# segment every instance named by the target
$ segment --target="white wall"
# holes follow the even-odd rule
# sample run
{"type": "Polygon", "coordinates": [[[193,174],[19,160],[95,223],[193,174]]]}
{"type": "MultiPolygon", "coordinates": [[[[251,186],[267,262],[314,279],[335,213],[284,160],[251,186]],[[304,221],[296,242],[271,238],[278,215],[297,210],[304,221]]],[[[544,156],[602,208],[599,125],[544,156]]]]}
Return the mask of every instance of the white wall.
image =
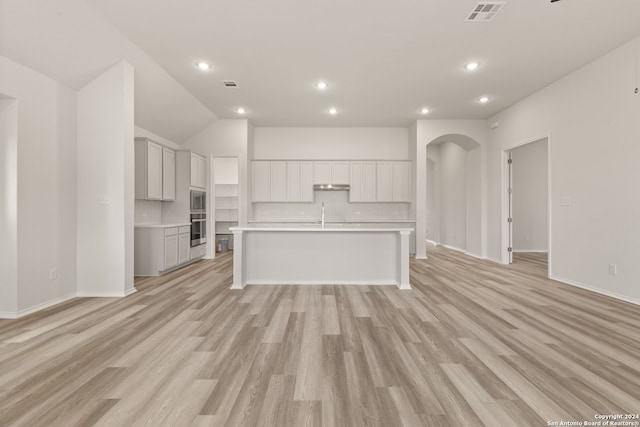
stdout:
{"type": "Polygon", "coordinates": [[[255,127],[255,144],[251,159],[283,159],[328,160],[406,160],[410,159],[408,147],[409,137],[409,128],[335,128],[288,127],[255,127]]]}
{"type": "Polygon", "coordinates": [[[640,179],[638,160],[640,156],[640,95],[634,93],[639,39],[635,39],[489,119],[500,123],[500,127],[490,132],[491,149],[488,154],[489,184],[488,201],[489,254],[492,258],[503,259],[501,248],[502,223],[501,208],[502,150],[550,135],[551,179],[551,232],[550,251],[551,273],[553,277],[605,293],[640,302],[640,264],[637,259],[640,252],[640,197],[636,187],[640,179]],[[560,206],[560,199],[566,195],[572,198],[571,206],[560,206]],[[618,275],[608,275],[608,264],[617,264],[618,275]]]}
{"type": "Polygon", "coordinates": [[[121,62],[78,91],[78,294],[82,296],[122,296],[134,291],[133,284],[134,163],[133,68],[129,63],[121,62]],[[103,197],[109,198],[108,203],[104,203],[103,197]]]}
{"type": "Polygon", "coordinates": [[[76,95],[74,91],[51,79],[0,55],[0,93],[16,99],[17,113],[17,158],[17,209],[17,264],[18,278],[16,315],[23,314],[42,306],[75,296],[76,282],[76,213],[75,209],[76,203],[76,95]],[[57,269],[57,279],[49,281],[49,271],[53,268],[57,269]]]}
{"type": "Polygon", "coordinates": [[[214,174],[214,182],[217,184],[238,184],[239,164],[238,159],[234,157],[218,157],[214,159],[212,170],[214,174]]]}
{"type": "Polygon", "coordinates": [[[513,250],[522,252],[531,251],[548,251],[548,159],[547,138],[512,149],[512,180],[513,250]]]}
{"type": "Polygon", "coordinates": [[[485,120],[417,120],[417,134],[416,143],[417,147],[416,164],[416,201],[415,206],[416,214],[416,258],[426,258],[427,221],[427,145],[443,136],[451,135],[450,142],[457,142],[463,145],[468,149],[472,149],[475,144],[480,144],[479,152],[473,154],[478,165],[474,172],[479,174],[480,179],[475,180],[480,189],[479,196],[476,200],[472,199],[474,204],[468,208],[473,221],[467,220],[467,235],[480,236],[472,239],[474,248],[466,250],[478,256],[485,256],[486,233],[485,216],[485,203],[486,181],[485,177],[486,141],[486,130],[487,124],[485,120]],[[477,229],[469,228],[470,225],[481,228],[477,229]]]}
{"type": "Polygon", "coordinates": [[[427,205],[426,216],[426,239],[436,243],[440,243],[440,187],[440,144],[432,144],[427,147],[427,182],[426,189],[427,193],[426,198],[427,205]]]}
{"type": "Polygon", "coordinates": [[[18,310],[18,274],[17,251],[17,142],[18,107],[16,100],[0,97],[0,274],[2,278],[0,282],[0,317],[13,317],[18,310]]]}
{"type": "Polygon", "coordinates": [[[457,144],[450,142],[442,142],[440,146],[440,219],[441,226],[440,237],[440,244],[466,251],[466,225],[467,211],[466,200],[467,194],[466,181],[466,158],[467,152],[457,144]]]}

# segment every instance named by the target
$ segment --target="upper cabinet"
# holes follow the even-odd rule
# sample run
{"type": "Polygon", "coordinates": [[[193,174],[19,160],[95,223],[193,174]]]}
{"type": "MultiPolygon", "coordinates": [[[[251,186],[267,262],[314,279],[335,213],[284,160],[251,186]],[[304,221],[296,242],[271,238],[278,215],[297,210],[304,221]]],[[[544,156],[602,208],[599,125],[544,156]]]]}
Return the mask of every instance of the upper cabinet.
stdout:
{"type": "Polygon", "coordinates": [[[372,161],[355,161],[350,163],[350,181],[349,202],[377,202],[376,183],[376,162],[372,161]]]}
{"type": "Polygon", "coordinates": [[[411,170],[410,162],[404,161],[377,161],[376,197],[378,202],[411,202],[410,182],[411,170]]]}
{"type": "Polygon", "coordinates": [[[279,161],[260,160],[252,162],[252,202],[314,202],[313,184],[349,184],[348,198],[350,202],[364,202],[368,203],[383,202],[411,203],[411,161],[279,161]]]}
{"type": "Polygon", "coordinates": [[[136,199],[158,200],[175,200],[175,151],[167,148],[146,138],[135,138],[135,195],[136,199]]]}
{"type": "Polygon", "coordinates": [[[163,159],[162,163],[163,167],[162,172],[162,199],[172,201],[176,199],[176,152],[163,146],[163,159]]]}
{"type": "Polygon", "coordinates": [[[314,184],[349,184],[349,162],[345,161],[314,161],[314,184]]]}
{"type": "Polygon", "coordinates": [[[207,165],[206,158],[202,156],[195,153],[191,153],[190,170],[190,186],[204,189],[206,188],[207,170],[207,165]]]}
{"type": "Polygon", "coordinates": [[[313,202],[313,162],[299,161],[252,161],[252,202],[313,202]]]}

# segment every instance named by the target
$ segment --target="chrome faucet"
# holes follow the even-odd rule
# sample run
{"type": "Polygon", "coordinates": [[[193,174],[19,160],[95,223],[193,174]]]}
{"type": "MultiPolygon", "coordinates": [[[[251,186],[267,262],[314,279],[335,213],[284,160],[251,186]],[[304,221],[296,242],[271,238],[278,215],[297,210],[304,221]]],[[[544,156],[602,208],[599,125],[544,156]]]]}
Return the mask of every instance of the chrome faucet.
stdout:
{"type": "Polygon", "coordinates": [[[321,227],[324,228],[325,226],[325,209],[324,202],[322,202],[321,211],[321,227]]]}

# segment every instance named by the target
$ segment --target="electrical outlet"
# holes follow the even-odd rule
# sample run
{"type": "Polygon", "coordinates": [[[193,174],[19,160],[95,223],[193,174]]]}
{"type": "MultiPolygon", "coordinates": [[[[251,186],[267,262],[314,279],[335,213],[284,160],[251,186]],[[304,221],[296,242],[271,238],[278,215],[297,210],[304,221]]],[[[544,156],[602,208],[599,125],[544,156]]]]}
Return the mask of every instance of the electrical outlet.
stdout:
{"type": "Polygon", "coordinates": [[[100,198],[100,203],[104,205],[111,205],[110,196],[106,195],[102,195],[100,198]]]}
{"type": "Polygon", "coordinates": [[[617,265],[615,264],[609,264],[609,274],[613,275],[617,275],[617,265]]]}
{"type": "Polygon", "coordinates": [[[52,280],[56,280],[57,278],[57,269],[55,268],[51,268],[49,272],[49,279],[52,280]]]}

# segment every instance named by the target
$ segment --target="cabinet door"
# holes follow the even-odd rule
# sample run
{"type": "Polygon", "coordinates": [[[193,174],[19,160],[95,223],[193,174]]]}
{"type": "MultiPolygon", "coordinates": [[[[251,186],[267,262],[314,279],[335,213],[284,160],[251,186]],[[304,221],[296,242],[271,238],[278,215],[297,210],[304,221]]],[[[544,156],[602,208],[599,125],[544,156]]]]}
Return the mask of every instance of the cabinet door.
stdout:
{"type": "Polygon", "coordinates": [[[376,200],[379,202],[389,202],[393,201],[393,186],[392,182],[393,176],[393,166],[392,162],[382,161],[377,163],[376,195],[377,194],[376,200]]]}
{"type": "Polygon", "coordinates": [[[292,202],[297,202],[301,201],[301,162],[295,161],[287,161],[287,183],[286,187],[287,195],[287,201],[292,202]]]}
{"type": "Polygon", "coordinates": [[[300,201],[303,202],[314,202],[313,182],[314,182],[313,176],[314,178],[313,162],[300,162],[300,188],[301,186],[300,194],[301,192],[300,201]]]}
{"type": "Polygon", "coordinates": [[[331,184],[331,162],[323,161],[315,161],[314,164],[314,184],[331,184]]]}
{"type": "Polygon", "coordinates": [[[377,180],[376,173],[376,162],[362,162],[362,181],[361,192],[360,197],[362,202],[376,202],[376,184],[377,180]]]}
{"type": "Polygon", "coordinates": [[[271,202],[287,202],[287,163],[284,161],[272,161],[270,164],[271,188],[271,202]]]}
{"type": "Polygon", "coordinates": [[[191,152],[190,165],[190,186],[197,187],[198,187],[198,159],[196,154],[192,153],[191,152]]]}
{"type": "Polygon", "coordinates": [[[178,256],[179,252],[178,247],[178,235],[165,236],[165,248],[164,252],[165,256],[164,264],[165,270],[173,267],[178,265],[178,256]]]}
{"type": "Polygon", "coordinates": [[[159,200],[162,199],[163,172],[162,168],[163,152],[162,146],[148,141],[147,150],[147,198],[159,200]]]}
{"type": "Polygon", "coordinates": [[[206,158],[201,157],[197,155],[197,186],[201,188],[206,188],[207,174],[207,163],[206,158]]]}
{"type": "Polygon", "coordinates": [[[393,186],[392,193],[394,202],[410,202],[410,171],[411,173],[410,163],[402,161],[403,162],[393,162],[393,175],[392,180],[393,186]]]}
{"type": "Polygon", "coordinates": [[[163,147],[163,154],[162,171],[163,169],[162,180],[163,183],[162,188],[162,200],[175,200],[175,192],[176,188],[175,177],[176,172],[175,157],[175,151],[163,147]]]}
{"type": "Polygon", "coordinates": [[[181,264],[189,261],[190,257],[190,244],[191,242],[190,237],[190,233],[183,233],[178,235],[178,263],[181,264]]]}
{"type": "Polygon", "coordinates": [[[349,163],[345,161],[344,162],[331,162],[331,179],[330,184],[349,184],[349,163]]]}
{"type": "Polygon", "coordinates": [[[271,192],[271,183],[270,162],[266,161],[254,161],[252,164],[252,180],[253,184],[252,189],[252,202],[267,202],[271,200],[270,190],[271,192]]]}
{"type": "Polygon", "coordinates": [[[350,181],[349,202],[362,202],[362,194],[363,166],[362,162],[350,162],[350,181]]]}

